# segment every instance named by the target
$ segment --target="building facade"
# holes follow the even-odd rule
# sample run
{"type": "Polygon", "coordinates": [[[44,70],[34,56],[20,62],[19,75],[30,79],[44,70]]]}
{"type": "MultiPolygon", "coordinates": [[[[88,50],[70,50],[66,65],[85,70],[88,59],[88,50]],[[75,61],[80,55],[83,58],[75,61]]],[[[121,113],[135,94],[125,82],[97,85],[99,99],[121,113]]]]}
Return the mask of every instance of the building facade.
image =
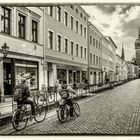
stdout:
{"type": "Polygon", "coordinates": [[[101,63],[102,67],[102,83],[104,84],[108,82],[109,76],[109,47],[110,43],[103,35],[102,40],[102,65],[101,63]]]}
{"type": "Polygon", "coordinates": [[[115,82],[116,76],[116,51],[117,47],[115,43],[114,42],[111,37],[107,36],[106,35],[106,39],[110,42],[109,49],[109,81],[111,82],[115,82]]]}
{"type": "Polygon", "coordinates": [[[87,79],[87,66],[88,61],[87,35],[87,27],[89,15],[79,6],[57,6],[55,7],[51,6],[46,8],[45,9],[45,41],[45,63],[46,67],[45,72],[45,82],[46,86],[50,87],[55,85],[56,80],[59,80],[59,82],[66,80],[68,85],[73,85],[74,83],[78,86],[87,79]]]}
{"type": "Polygon", "coordinates": [[[88,31],[89,31],[88,35],[89,37],[88,41],[89,40],[88,44],[89,46],[89,82],[91,85],[100,84],[102,79],[101,70],[102,72],[101,61],[102,56],[101,52],[102,48],[100,47],[102,47],[101,43],[101,39],[103,35],[101,33],[93,24],[89,22],[88,29],[89,27],[88,31]]]}
{"type": "Polygon", "coordinates": [[[4,60],[0,62],[0,83],[2,94],[2,98],[13,94],[12,92],[16,84],[18,84],[20,77],[24,74],[28,74],[32,77],[28,82],[30,89],[35,90],[40,88],[42,84],[43,75],[42,66],[41,64],[43,57],[43,9],[35,7],[25,8],[27,7],[11,7],[8,6],[4,7],[0,7],[0,23],[1,21],[0,28],[0,46],[2,46],[6,42],[9,47],[9,50],[8,55],[4,60]]]}

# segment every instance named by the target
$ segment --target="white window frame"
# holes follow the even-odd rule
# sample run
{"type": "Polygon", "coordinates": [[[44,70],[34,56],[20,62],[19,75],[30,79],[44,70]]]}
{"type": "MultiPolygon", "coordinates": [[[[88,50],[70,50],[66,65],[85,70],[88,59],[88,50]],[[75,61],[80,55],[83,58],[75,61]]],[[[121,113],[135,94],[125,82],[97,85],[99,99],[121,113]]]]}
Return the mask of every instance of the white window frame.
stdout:
{"type": "Polygon", "coordinates": [[[65,9],[64,11],[64,24],[65,26],[69,27],[69,14],[65,9]],[[67,13],[67,25],[66,26],[65,20],[65,13],[67,13]]]}
{"type": "Polygon", "coordinates": [[[69,38],[65,37],[64,38],[64,53],[68,54],[69,54],[69,38]],[[66,38],[68,42],[67,43],[68,47],[67,45],[67,53],[65,51],[65,40],[66,38]]]}
{"type": "Polygon", "coordinates": [[[54,6],[48,6],[47,11],[47,12],[50,17],[54,17],[54,6]],[[49,10],[50,7],[52,7],[52,16],[50,15],[49,10]]]}
{"type": "Polygon", "coordinates": [[[63,37],[61,34],[57,33],[56,35],[56,49],[57,51],[61,52],[63,52],[63,47],[62,45],[63,43],[62,44],[63,40],[62,36],[63,37]],[[58,39],[57,41],[58,37],[57,39],[58,36],[61,36],[61,47],[60,51],[58,49],[58,39]]]}
{"type": "MultiPolygon", "coordinates": [[[[48,47],[49,45],[49,31],[53,33],[53,42],[52,40],[53,44],[52,49],[54,49],[54,31],[50,29],[48,29],[48,47]]],[[[50,47],[49,49],[51,49],[50,47]]]]}

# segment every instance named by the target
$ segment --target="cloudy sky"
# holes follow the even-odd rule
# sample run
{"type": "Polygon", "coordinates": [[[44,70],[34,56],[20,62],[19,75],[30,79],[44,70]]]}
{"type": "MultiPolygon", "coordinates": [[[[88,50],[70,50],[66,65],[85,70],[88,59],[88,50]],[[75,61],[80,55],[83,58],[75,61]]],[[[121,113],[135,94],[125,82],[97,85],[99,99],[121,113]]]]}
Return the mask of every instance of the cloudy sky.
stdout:
{"type": "Polygon", "coordinates": [[[103,34],[104,35],[111,36],[118,48],[117,50],[117,54],[121,55],[122,43],[123,43],[124,48],[125,52],[125,56],[126,60],[131,60],[135,53],[134,46],[135,41],[138,37],[138,29],[140,26],[140,6],[124,5],[105,5],[101,4],[103,5],[82,6],[85,10],[91,17],[90,20],[103,34]]]}

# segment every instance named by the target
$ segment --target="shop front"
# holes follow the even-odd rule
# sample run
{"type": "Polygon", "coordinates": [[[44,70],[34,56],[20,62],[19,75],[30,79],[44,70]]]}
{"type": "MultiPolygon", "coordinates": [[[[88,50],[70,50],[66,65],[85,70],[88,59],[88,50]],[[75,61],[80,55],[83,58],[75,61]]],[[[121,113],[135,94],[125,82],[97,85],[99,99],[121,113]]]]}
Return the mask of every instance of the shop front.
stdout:
{"type": "Polygon", "coordinates": [[[38,80],[39,82],[38,77],[39,77],[38,70],[38,62],[33,61],[29,61],[17,59],[13,59],[8,58],[4,59],[3,64],[3,73],[4,89],[4,96],[12,95],[13,94],[12,91],[13,91],[15,86],[20,83],[20,80],[21,76],[26,74],[30,76],[29,77],[27,80],[28,85],[31,90],[37,90],[38,88],[38,80]]]}
{"type": "Polygon", "coordinates": [[[87,69],[85,68],[80,67],[76,66],[73,66],[61,64],[56,64],[52,63],[51,66],[52,64],[51,68],[48,69],[48,87],[54,86],[55,81],[58,80],[61,85],[62,80],[63,81],[64,81],[68,82],[66,83],[70,85],[77,84],[75,85],[80,85],[80,84],[85,82],[85,79],[87,79],[87,69]]]}

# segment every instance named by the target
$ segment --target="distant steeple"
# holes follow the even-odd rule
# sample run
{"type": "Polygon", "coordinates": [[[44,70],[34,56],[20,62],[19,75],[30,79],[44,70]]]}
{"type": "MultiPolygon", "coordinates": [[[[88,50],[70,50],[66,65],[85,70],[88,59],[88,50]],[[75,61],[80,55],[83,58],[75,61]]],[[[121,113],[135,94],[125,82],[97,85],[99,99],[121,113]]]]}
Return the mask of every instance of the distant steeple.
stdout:
{"type": "Polygon", "coordinates": [[[125,60],[125,57],[123,44],[122,45],[122,52],[121,56],[122,60],[125,60]]]}
{"type": "Polygon", "coordinates": [[[139,28],[138,32],[139,31],[138,35],[138,39],[140,39],[140,26],[139,28]]]}

